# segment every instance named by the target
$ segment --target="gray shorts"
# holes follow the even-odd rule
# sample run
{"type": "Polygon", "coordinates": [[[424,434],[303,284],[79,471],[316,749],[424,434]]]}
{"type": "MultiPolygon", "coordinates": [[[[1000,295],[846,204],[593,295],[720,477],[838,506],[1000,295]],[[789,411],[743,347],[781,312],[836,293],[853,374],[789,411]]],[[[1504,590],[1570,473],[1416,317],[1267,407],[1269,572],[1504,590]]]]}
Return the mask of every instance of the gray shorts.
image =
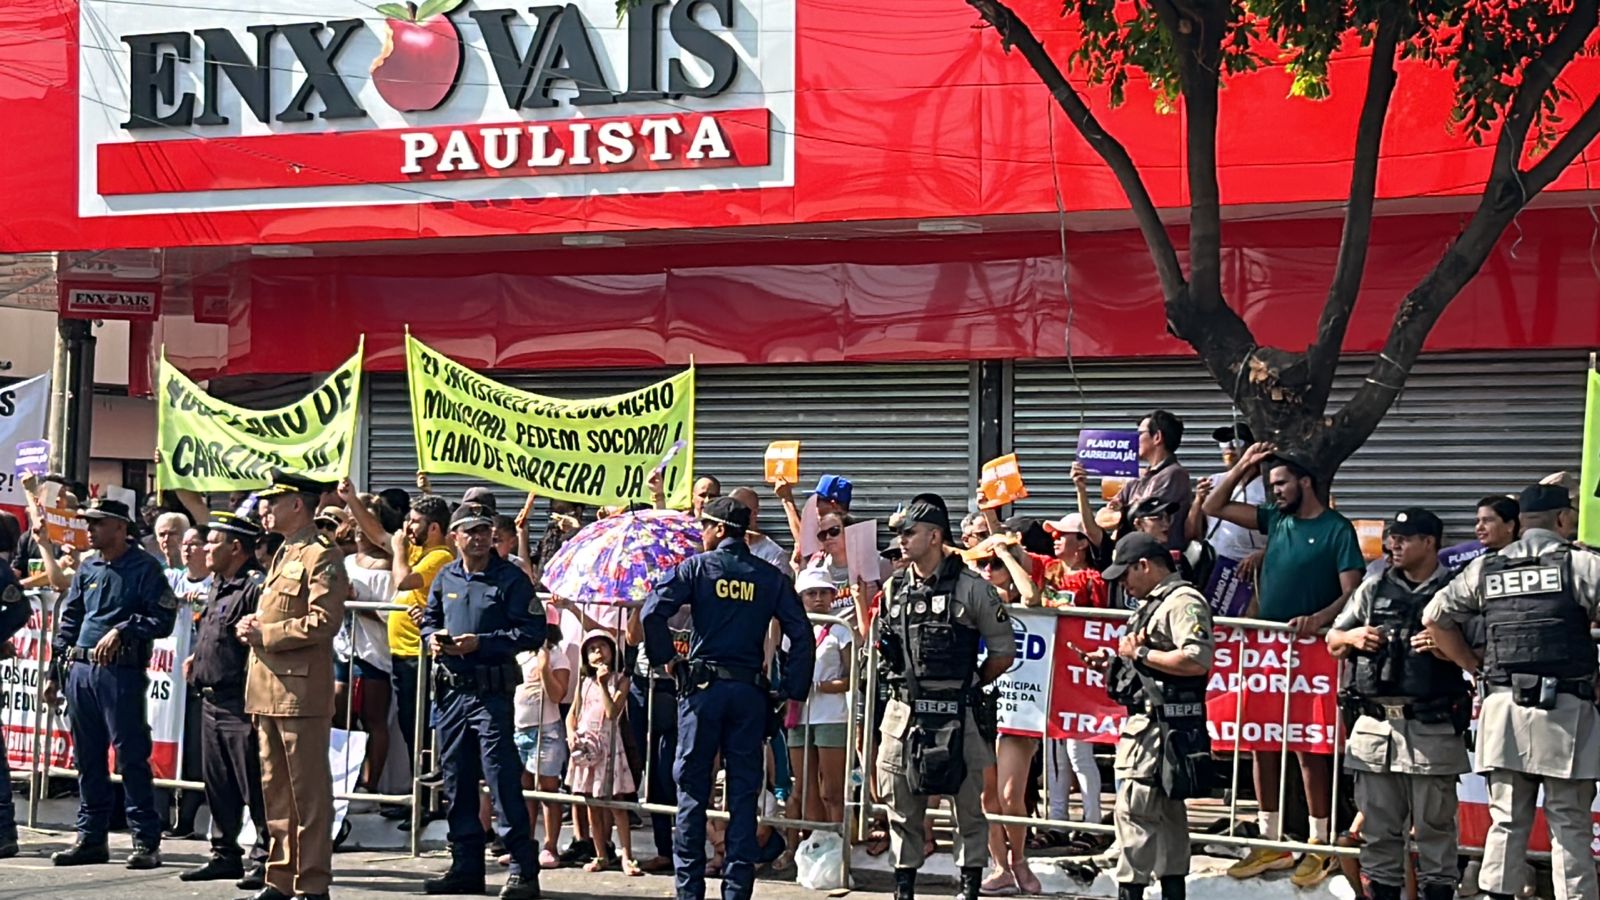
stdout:
{"type": "Polygon", "coordinates": [[[787,736],[789,749],[796,749],[806,746],[807,731],[810,730],[809,747],[841,749],[846,746],[846,723],[827,723],[810,725],[802,724],[789,729],[787,736]]]}
{"type": "Polygon", "coordinates": [[[515,742],[525,769],[536,776],[558,778],[562,776],[568,757],[564,723],[559,720],[536,729],[527,729],[516,731],[515,742]]]}

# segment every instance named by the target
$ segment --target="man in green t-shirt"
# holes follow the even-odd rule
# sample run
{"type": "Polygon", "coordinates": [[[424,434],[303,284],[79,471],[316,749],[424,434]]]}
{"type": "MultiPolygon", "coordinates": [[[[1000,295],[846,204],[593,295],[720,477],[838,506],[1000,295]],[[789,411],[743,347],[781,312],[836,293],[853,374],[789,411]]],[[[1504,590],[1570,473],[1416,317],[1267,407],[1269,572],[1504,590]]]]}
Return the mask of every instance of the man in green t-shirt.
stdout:
{"type": "MultiPolygon", "coordinates": [[[[1352,523],[1322,502],[1313,476],[1296,461],[1276,455],[1273,445],[1258,442],[1249,448],[1203,502],[1204,513],[1268,536],[1258,584],[1258,618],[1287,623],[1302,638],[1327,629],[1360,582],[1366,567],[1352,523]],[[1236,487],[1258,466],[1267,474],[1271,500],[1259,506],[1230,501],[1236,487]]],[[[1268,871],[1296,867],[1291,880],[1297,887],[1313,887],[1337,869],[1337,857],[1308,852],[1297,866],[1288,852],[1256,849],[1228,871],[1235,878],[1250,878],[1268,871]]],[[[1310,818],[1311,843],[1330,843],[1332,757],[1297,752],[1310,818]]],[[[1275,753],[1253,753],[1256,792],[1262,811],[1260,824],[1264,838],[1279,839],[1281,822],[1277,804],[1282,761],[1275,753]]]]}

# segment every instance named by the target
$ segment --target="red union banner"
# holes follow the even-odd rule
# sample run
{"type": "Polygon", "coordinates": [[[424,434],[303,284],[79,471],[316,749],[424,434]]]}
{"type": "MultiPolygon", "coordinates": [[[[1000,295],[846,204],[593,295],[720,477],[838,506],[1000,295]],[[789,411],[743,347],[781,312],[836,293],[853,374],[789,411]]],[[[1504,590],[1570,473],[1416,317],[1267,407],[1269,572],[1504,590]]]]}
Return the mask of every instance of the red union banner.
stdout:
{"type": "MultiPolygon", "coordinates": [[[[1320,637],[1298,638],[1288,634],[1224,626],[1215,629],[1216,649],[1208,693],[1208,721],[1215,750],[1277,751],[1286,736],[1288,750],[1332,754],[1336,737],[1336,665],[1320,637]],[[1236,702],[1241,693],[1244,698],[1242,711],[1236,702]],[[1289,696],[1286,722],[1285,694],[1289,696]]],[[[1049,736],[1114,744],[1127,712],[1107,697],[1103,677],[1066,648],[1068,642],[1089,652],[1101,647],[1114,648],[1127,627],[1124,620],[1061,618],[1057,624],[1055,664],[1049,716],[1049,736]]]]}

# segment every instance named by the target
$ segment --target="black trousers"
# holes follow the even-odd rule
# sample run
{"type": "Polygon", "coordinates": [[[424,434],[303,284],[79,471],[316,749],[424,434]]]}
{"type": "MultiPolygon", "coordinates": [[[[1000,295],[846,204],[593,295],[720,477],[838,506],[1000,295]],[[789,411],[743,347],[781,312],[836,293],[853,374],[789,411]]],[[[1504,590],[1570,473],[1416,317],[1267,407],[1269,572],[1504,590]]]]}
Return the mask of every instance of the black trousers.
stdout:
{"type": "MultiPolygon", "coordinates": [[[[423,692],[423,716],[430,716],[431,708],[428,698],[428,683],[420,664],[420,657],[391,656],[392,664],[392,682],[398,720],[409,756],[413,758],[416,752],[416,720],[418,691],[423,692]]],[[[432,727],[425,727],[422,736],[422,748],[425,753],[433,744],[432,727]]]]}
{"type": "Polygon", "coordinates": [[[257,837],[250,854],[251,861],[264,865],[268,855],[265,805],[262,790],[261,759],[257,734],[250,716],[243,712],[243,701],[241,697],[234,701],[220,704],[207,697],[202,700],[203,731],[201,736],[202,766],[206,802],[210,809],[215,827],[212,839],[212,854],[219,857],[238,859],[244,855],[238,840],[247,809],[257,837]]]}

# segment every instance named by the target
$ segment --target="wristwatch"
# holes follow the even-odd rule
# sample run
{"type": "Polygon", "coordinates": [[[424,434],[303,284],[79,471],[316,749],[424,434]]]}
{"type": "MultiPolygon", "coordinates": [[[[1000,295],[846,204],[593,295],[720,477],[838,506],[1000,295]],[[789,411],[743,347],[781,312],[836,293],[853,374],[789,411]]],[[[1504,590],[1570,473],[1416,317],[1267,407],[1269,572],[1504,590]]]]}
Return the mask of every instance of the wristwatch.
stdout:
{"type": "Polygon", "coordinates": [[[1148,659],[1152,650],[1147,646],[1141,645],[1135,650],[1135,660],[1142,664],[1148,664],[1148,659]]]}

